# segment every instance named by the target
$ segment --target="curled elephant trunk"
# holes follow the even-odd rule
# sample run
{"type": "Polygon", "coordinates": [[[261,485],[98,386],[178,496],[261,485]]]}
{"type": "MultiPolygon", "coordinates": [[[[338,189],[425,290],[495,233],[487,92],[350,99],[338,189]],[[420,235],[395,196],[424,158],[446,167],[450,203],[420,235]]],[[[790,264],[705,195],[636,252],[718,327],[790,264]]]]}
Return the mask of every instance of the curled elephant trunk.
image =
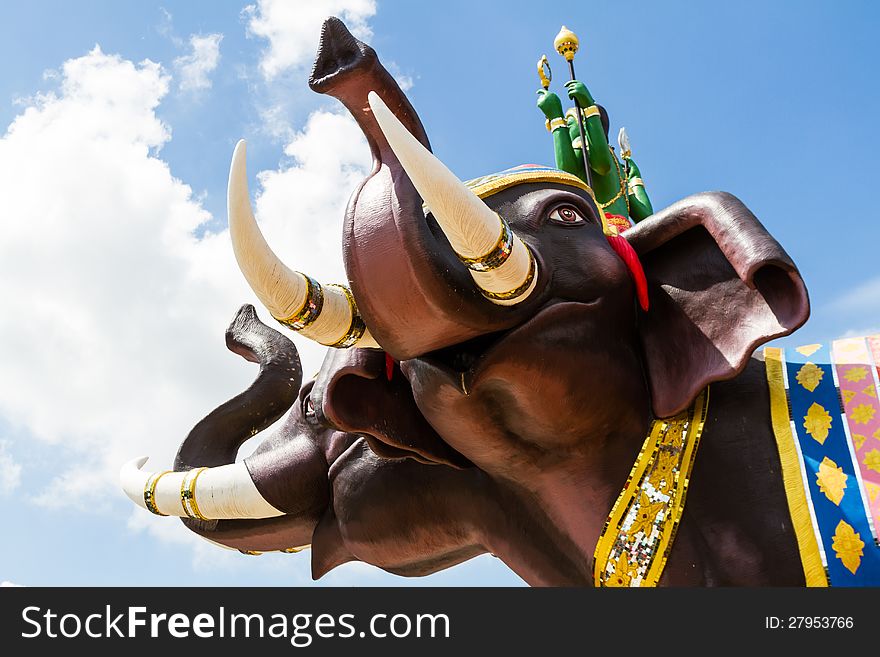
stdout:
{"type": "Polygon", "coordinates": [[[259,229],[251,209],[246,172],[246,143],[241,139],[235,149],[230,170],[228,189],[228,213],[231,239],[236,259],[243,274],[256,295],[276,320],[295,331],[324,345],[338,348],[378,346],[361,318],[350,290],[344,285],[324,285],[305,274],[291,270],[274,254],[259,229]]]}
{"type": "Polygon", "coordinates": [[[494,212],[438,159],[411,135],[374,91],[368,97],[370,107],[387,140],[407,174],[440,226],[458,257],[471,271],[471,275],[485,297],[497,305],[512,305],[523,302],[533,291],[537,282],[535,258],[529,249],[513,231],[504,219],[494,212]]]}
{"type": "Polygon", "coordinates": [[[323,24],[319,50],[309,83],[312,90],[336,97],[347,108],[364,133],[373,155],[373,170],[348,202],[343,237],[343,252],[346,269],[360,312],[378,343],[397,360],[405,360],[491,332],[508,329],[521,323],[538,302],[536,275],[525,287],[531,256],[524,244],[509,231],[501,240],[502,225],[498,217],[469,191],[470,196],[460,195],[462,184],[431,186],[399,149],[400,138],[391,142],[378,119],[378,99],[407,135],[424,153],[430,154],[430,145],[420,119],[396,81],[380,63],[374,50],[354,37],[340,20],[332,17],[323,24]],[[451,189],[468,209],[461,216],[441,198],[451,189]],[[489,268],[479,266],[491,250],[499,256],[488,260],[489,268]],[[512,293],[509,299],[487,298],[494,294],[512,293]],[[422,194],[433,214],[425,216],[422,194]],[[458,256],[476,261],[471,269],[458,256]],[[476,219],[460,222],[465,215],[476,219]]]}
{"type": "Polygon", "coordinates": [[[284,514],[259,491],[266,483],[258,484],[251,475],[248,462],[234,463],[238,450],[243,443],[279,419],[297,399],[302,377],[301,367],[296,349],[290,340],[260,322],[253,307],[247,304],[240,308],[226,332],[226,347],[248,360],[260,363],[260,373],[248,389],[216,408],[195,425],[179,448],[172,471],[153,473],[140,470],[148,458],[142,457],[126,463],[120,471],[121,485],[127,496],[139,506],[157,514],[191,518],[186,523],[225,519],[256,519],[276,517],[284,514]]]}
{"type": "Polygon", "coordinates": [[[148,459],[141,457],[125,464],[120,471],[120,479],[124,493],[136,504],[158,515],[184,517],[202,521],[225,519],[259,519],[280,516],[284,514],[262,497],[243,462],[211,468],[198,468],[182,472],[148,472],[141,469],[148,459]]]}

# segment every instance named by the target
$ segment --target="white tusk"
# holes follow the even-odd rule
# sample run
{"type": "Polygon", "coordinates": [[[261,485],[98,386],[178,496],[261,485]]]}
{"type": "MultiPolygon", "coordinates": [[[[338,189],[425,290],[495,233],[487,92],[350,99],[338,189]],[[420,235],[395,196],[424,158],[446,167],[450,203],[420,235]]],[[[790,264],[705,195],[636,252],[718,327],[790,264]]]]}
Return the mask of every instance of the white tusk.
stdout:
{"type": "Polygon", "coordinates": [[[289,269],[270,248],[256,223],[251,206],[247,182],[245,141],[240,139],[234,151],[228,181],[228,213],[231,240],[238,265],[255,294],[279,322],[324,345],[342,348],[354,346],[363,347],[378,347],[360,317],[349,289],[341,285],[323,285],[301,273],[289,269]]]}
{"type": "Polygon", "coordinates": [[[471,270],[471,275],[485,296],[499,305],[511,305],[523,302],[535,288],[537,279],[534,256],[521,239],[506,227],[506,223],[429,151],[406,129],[375,92],[370,92],[368,96],[369,104],[382,131],[405,171],[437,221],[457,255],[471,270]],[[510,253],[500,258],[495,256],[502,251],[510,253]],[[506,247],[498,249],[506,236],[506,247]]]}
{"type": "Polygon", "coordinates": [[[182,472],[153,473],[141,470],[148,458],[142,457],[132,460],[123,465],[120,472],[120,482],[125,493],[135,504],[160,515],[206,519],[255,519],[275,517],[285,514],[264,499],[257,489],[244,464],[240,462],[212,468],[182,472]],[[194,504],[190,502],[184,504],[182,491],[192,489],[194,504]],[[150,509],[145,499],[152,482],[151,500],[155,509],[150,509]]]}

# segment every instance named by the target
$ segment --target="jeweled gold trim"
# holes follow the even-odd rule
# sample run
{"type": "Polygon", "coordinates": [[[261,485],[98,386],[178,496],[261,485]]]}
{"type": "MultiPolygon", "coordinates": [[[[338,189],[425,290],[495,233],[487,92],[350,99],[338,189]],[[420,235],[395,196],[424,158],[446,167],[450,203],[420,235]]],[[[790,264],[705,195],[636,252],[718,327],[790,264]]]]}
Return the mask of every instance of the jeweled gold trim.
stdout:
{"type": "Polygon", "coordinates": [[[595,199],[593,189],[576,176],[562,171],[524,171],[491,178],[485,182],[469,187],[478,197],[482,199],[519,184],[528,183],[557,183],[576,187],[586,192],[595,199]]]}
{"type": "Polygon", "coordinates": [[[150,476],[145,484],[143,496],[146,508],[153,514],[161,516],[165,516],[169,515],[160,512],[155,502],[155,492],[159,479],[163,476],[170,473],[172,471],[161,471],[163,472],[154,473],[150,476]]]}
{"type": "Polygon", "coordinates": [[[643,180],[639,177],[634,177],[629,180],[629,187],[632,188],[637,187],[635,186],[640,186],[644,188],[644,184],[643,180]]]}
{"type": "Polygon", "coordinates": [[[684,509],[689,478],[707,414],[709,393],[708,387],[696,399],[691,409],[675,417],[663,420],[655,420],[623,488],[610,512],[596,546],[593,565],[593,577],[595,586],[652,586],[656,586],[661,576],[684,509]],[[609,574],[609,564],[615,571],[609,574]]]}
{"type": "Polygon", "coordinates": [[[509,300],[517,298],[527,291],[531,285],[536,273],[536,260],[530,249],[528,251],[530,263],[527,275],[523,283],[515,289],[505,292],[493,292],[480,288],[480,290],[484,297],[493,300],[509,300]]]}
{"type": "Polygon", "coordinates": [[[299,310],[292,315],[286,318],[275,318],[282,324],[295,331],[300,331],[312,324],[319,316],[323,307],[324,298],[321,286],[316,280],[305,274],[301,274],[306,280],[307,287],[306,294],[303,304],[299,310]]]}
{"type": "Polygon", "coordinates": [[[283,550],[279,550],[284,553],[293,554],[298,553],[307,549],[311,547],[311,544],[307,544],[301,546],[282,549],[283,550]]]}
{"type": "Polygon", "coordinates": [[[567,121],[563,118],[553,118],[549,123],[549,128],[551,132],[561,127],[567,128],[568,126],[567,121]]]}
{"type": "Polygon", "coordinates": [[[342,291],[348,302],[351,318],[348,330],[337,342],[327,345],[334,348],[338,348],[342,349],[352,347],[359,341],[366,331],[366,326],[358,311],[356,303],[350,290],[347,286],[335,284],[332,284],[327,287],[333,287],[342,291]]]}
{"type": "Polygon", "coordinates": [[[208,469],[206,466],[188,471],[185,475],[181,483],[180,495],[182,507],[187,516],[193,519],[204,520],[210,520],[200,512],[196,499],[195,490],[197,479],[202,472],[208,469]]]}
{"type": "Polygon", "coordinates": [[[666,520],[660,540],[661,546],[659,558],[655,558],[649,567],[645,577],[645,586],[656,586],[661,576],[669,555],[684,510],[690,477],[692,472],[697,449],[701,438],[707,415],[709,400],[709,387],[696,399],[692,412],[689,417],[689,425],[683,438],[684,442],[684,452],[681,458],[678,473],[674,484],[674,493],[670,512],[666,520]]]}
{"type": "Polygon", "coordinates": [[[486,253],[475,258],[469,258],[456,253],[460,261],[473,271],[486,272],[496,269],[505,263],[509,257],[512,251],[514,243],[514,234],[506,221],[496,213],[500,224],[500,235],[495,245],[486,253]]]}

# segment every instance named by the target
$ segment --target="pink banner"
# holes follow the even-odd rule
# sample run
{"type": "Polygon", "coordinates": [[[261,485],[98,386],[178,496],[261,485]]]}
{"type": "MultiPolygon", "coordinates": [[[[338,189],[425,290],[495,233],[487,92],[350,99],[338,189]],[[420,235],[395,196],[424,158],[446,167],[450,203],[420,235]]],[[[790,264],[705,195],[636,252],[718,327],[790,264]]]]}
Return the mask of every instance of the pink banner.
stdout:
{"type": "Polygon", "coordinates": [[[834,340],[832,352],[851,440],[860,474],[863,482],[870,516],[873,520],[875,540],[880,529],[880,407],[878,381],[880,358],[880,335],[865,337],[834,340]]]}

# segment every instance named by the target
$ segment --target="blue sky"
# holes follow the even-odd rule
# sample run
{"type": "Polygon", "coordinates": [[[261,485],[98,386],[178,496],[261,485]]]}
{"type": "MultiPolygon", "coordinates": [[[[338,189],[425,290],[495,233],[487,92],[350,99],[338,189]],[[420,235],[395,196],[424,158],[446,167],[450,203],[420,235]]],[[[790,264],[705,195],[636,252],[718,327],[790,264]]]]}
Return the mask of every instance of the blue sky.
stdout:
{"type": "MultiPolygon", "coordinates": [[[[310,93],[306,81],[322,15],[336,13],[358,28],[406,87],[425,124],[435,151],[463,180],[526,162],[552,164],[552,148],[535,103],[537,57],[548,54],[560,88],[566,71],[551,42],[563,22],[582,38],[576,71],[610,113],[613,134],[624,124],[656,209],[697,191],[722,188],[742,198],[799,264],[811,294],[814,316],[788,343],[805,343],[880,328],[880,276],[875,265],[880,229],[871,200],[878,182],[876,117],[880,115],[875,36],[880,10],[870,2],[617,3],[425,2],[346,0],[308,3],[184,2],[27,2],[8,5],[0,29],[0,175],[6,200],[0,248],[0,343],[5,347],[0,379],[0,580],[26,585],[311,585],[307,554],[247,557],[222,551],[192,537],[179,523],[134,510],[114,481],[121,461],[149,453],[156,468],[169,465],[177,445],[196,420],[249,383],[255,371],[223,349],[223,330],[240,303],[253,300],[233,262],[225,228],[225,187],[232,146],[247,137],[250,181],[259,221],[282,258],[322,278],[342,275],[339,241],[342,207],[370,163],[366,146],[335,102],[310,93]]],[[[363,565],[342,566],[320,585],[517,585],[521,580],[489,556],[420,581],[401,579],[363,565]]],[[[321,352],[296,338],[308,372],[318,367],[321,352]]]]}

